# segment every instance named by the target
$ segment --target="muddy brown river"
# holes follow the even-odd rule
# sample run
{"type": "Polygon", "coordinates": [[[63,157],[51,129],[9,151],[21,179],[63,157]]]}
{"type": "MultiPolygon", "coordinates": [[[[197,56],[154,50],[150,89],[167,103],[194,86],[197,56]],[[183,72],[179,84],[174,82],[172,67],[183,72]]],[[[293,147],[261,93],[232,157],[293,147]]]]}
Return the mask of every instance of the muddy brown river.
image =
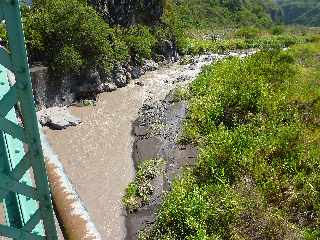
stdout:
{"type": "Polygon", "coordinates": [[[176,64],[148,73],[139,79],[145,86],[140,87],[133,82],[126,87],[113,92],[99,95],[96,106],[82,107],[70,107],[69,109],[72,114],[81,118],[83,123],[78,126],[55,132],[45,128],[45,132],[54,151],[58,154],[67,174],[71,180],[89,212],[103,239],[114,240],[123,240],[126,234],[125,223],[125,212],[122,206],[121,199],[128,184],[134,178],[134,168],[132,158],[132,147],[133,143],[132,128],[133,121],[137,118],[139,110],[145,101],[157,101],[163,99],[177,84],[185,84],[194,78],[200,71],[202,66],[219,57],[203,57],[193,65],[180,66],[176,64]]]}

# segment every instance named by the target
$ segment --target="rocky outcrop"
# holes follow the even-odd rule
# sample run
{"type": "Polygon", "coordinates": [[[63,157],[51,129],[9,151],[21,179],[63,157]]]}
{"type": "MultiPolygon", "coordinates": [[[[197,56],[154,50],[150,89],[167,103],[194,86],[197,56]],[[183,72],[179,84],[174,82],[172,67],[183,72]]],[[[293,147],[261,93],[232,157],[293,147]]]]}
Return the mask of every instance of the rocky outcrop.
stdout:
{"type": "Polygon", "coordinates": [[[157,24],[160,20],[163,13],[164,4],[164,0],[117,0],[119,1],[111,0],[90,0],[92,5],[99,11],[107,22],[112,25],[117,25],[128,26],[133,25],[138,23],[151,24],[157,24]]]}
{"type": "Polygon", "coordinates": [[[35,65],[30,68],[30,71],[32,80],[34,99],[38,110],[40,110],[56,106],[66,106],[70,105],[77,100],[84,99],[95,99],[97,94],[104,92],[109,92],[114,91],[118,88],[122,88],[129,84],[133,80],[138,79],[148,71],[153,71],[159,68],[159,64],[152,60],[143,60],[142,66],[135,66],[115,64],[112,73],[108,76],[102,76],[97,69],[84,69],[80,75],[74,75],[66,74],[58,79],[59,81],[51,76],[50,76],[48,68],[40,64],[35,65]]]}

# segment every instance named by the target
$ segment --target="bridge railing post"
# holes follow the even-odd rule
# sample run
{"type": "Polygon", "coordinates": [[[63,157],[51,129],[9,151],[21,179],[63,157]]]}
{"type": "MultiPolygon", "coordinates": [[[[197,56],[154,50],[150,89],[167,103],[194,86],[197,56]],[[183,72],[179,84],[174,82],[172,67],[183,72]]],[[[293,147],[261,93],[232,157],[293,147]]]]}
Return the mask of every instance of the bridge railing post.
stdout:
{"type": "Polygon", "coordinates": [[[0,158],[0,200],[3,200],[6,212],[7,225],[0,225],[0,236],[4,236],[15,239],[40,239],[57,240],[57,235],[55,225],[49,185],[41,145],[39,132],[34,103],[29,69],[20,13],[19,0],[0,0],[0,22],[4,19],[7,32],[9,45],[7,50],[0,47],[0,158]],[[15,75],[15,82],[9,82],[7,76],[7,70],[9,70],[15,75]],[[21,118],[19,123],[17,116],[18,109],[21,118]]]}

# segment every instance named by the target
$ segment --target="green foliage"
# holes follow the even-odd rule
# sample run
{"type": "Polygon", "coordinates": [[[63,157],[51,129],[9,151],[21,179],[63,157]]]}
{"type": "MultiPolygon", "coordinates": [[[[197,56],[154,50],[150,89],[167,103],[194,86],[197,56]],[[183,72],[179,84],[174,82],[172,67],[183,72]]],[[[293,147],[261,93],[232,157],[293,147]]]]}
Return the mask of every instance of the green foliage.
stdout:
{"type": "Polygon", "coordinates": [[[247,36],[247,38],[235,38],[220,40],[201,40],[185,37],[182,45],[180,45],[180,52],[184,54],[192,54],[190,55],[202,54],[208,52],[222,52],[234,50],[243,49],[257,48],[261,49],[282,48],[290,46],[294,44],[316,41],[317,40],[313,36],[308,34],[304,35],[295,35],[286,33],[286,34],[271,36],[268,35],[259,37],[251,38],[254,35],[251,33],[244,33],[240,32],[243,37],[247,36]]]}
{"type": "Polygon", "coordinates": [[[83,61],[82,57],[78,51],[72,46],[64,46],[58,54],[57,54],[55,60],[54,58],[54,63],[57,71],[65,71],[67,70],[73,73],[79,73],[82,65],[83,65],[83,61]]]}
{"type": "Polygon", "coordinates": [[[285,31],[284,27],[280,25],[277,25],[271,28],[271,33],[274,35],[280,35],[284,33],[285,31]]]}
{"type": "Polygon", "coordinates": [[[272,16],[276,20],[279,10],[276,5],[270,0],[266,1],[248,0],[243,1],[239,0],[210,1],[208,0],[185,0],[183,1],[179,1],[175,3],[171,3],[170,7],[174,9],[176,19],[183,23],[183,27],[190,28],[206,28],[216,26],[223,26],[227,25],[232,26],[241,26],[245,25],[248,26],[252,25],[265,26],[270,26],[272,23],[272,16]]]}
{"type": "Polygon", "coordinates": [[[137,210],[138,208],[143,206],[148,203],[153,192],[151,181],[159,175],[162,171],[164,163],[163,159],[154,159],[148,160],[142,162],[138,167],[135,179],[132,183],[130,183],[126,191],[126,193],[122,200],[125,207],[126,207],[127,211],[132,212],[137,210]]]}
{"type": "Polygon", "coordinates": [[[192,97],[190,101],[189,113],[185,125],[185,133],[189,140],[199,144],[200,152],[197,165],[194,169],[186,171],[184,175],[173,184],[172,192],[168,193],[160,210],[154,228],[146,232],[141,239],[254,239],[319,239],[320,215],[320,179],[320,81],[320,65],[318,59],[320,43],[293,46],[289,51],[273,50],[265,50],[245,59],[232,58],[224,60],[206,68],[191,86],[192,97]]]}
{"type": "Polygon", "coordinates": [[[177,87],[173,90],[172,95],[172,101],[174,102],[178,102],[182,101],[187,100],[191,97],[189,89],[187,87],[183,87],[179,86],[181,87],[177,87]]]}
{"type": "Polygon", "coordinates": [[[7,42],[7,33],[5,28],[5,24],[1,23],[0,24],[0,37],[5,45],[7,42]]]}
{"type": "Polygon", "coordinates": [[[236,32],[235,36],[236,35],[238,37],[246,39],[252,39],[257,38],[259,33],[260,33],[260,30],[258,28],[252,27],[244,27],[240,29],[236,32]]]}
{"type": "Polygon", "coordinates": [[[139,58],[151,58],[152,53],[154,49],[156,43],[156,39],[154,35],[152,33],[149,27],[141,25],[137,25],[131,27],[122,29],[122,37],[124,42],[125,42],[129,49],[130,54],[139,58]]]}
{"type": "Polygon", "coordinates": [[[128,56],[128,51],[126,45],[118,39],[114,32],[95,11],[94,9],[87,5],[85,1],[73,0],[67,2],[60,0],[56,1],[48,0],[43,1],[35,0],[32,9],[24,11],[24,23],[28,48],[31,60],[48,62],[52,70],[62,72],[71,72],[79,69],[82,64],[85,66],[95,66],[105,72],[109,72],[114,62],[122,62],[126,60],[128,56]]]}

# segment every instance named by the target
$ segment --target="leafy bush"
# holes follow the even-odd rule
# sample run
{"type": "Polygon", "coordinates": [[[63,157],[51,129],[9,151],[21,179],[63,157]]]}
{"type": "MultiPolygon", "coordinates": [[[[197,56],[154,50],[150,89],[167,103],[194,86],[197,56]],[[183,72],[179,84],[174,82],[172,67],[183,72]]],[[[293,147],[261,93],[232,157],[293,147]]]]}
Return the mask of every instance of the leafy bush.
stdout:
{"type": "Polygon", "coordinates": [[[7,43],[7,33],[5,27],[6,26],[2,23],[0,23],[0,37],[4,45],[5,44],[7,43]]]}
{"type": "Polygon", "coordinates": [[[142,58],[151,58],[152,53],[154,49],[156,43],[156,39],[154,35],[152,33],[149,27],[141,25],[138,25],[122,29],[123,35],[123,40],[129,48],[130,54],[136,56],[141,59],[142,58]]]}
{"type": "Polygon", "coordinates": [[[320,42],[292,47],[290,51],[266,50],[242,60],[235,58],[225,60],[206,68],[191,86],[192,97],[190,101],[189,112],[185,127],[185,133],[189,140],[199,144],[200,152],[197,165],[194,169],[187,170],[184,175],[173,184],[172,192],[168,193],[160,210],[154,227],[142,234],[141,239],[287,239],[318,239],[320,223],[320,184],[320,136],[320,66],[318,60],[318,53],[320,49],[320,42]]]}
{"type": "Polygon", "coordinates": [[[68,1],[58,0],[57,1],[47,0],[43,1],[39,0],[35,0],[31,9],[24,11],[24,23],[28,48],[31,61],[47,61],[53,70],[58,69],[63,72],[68,71],[78,70],[82,63],[86,66],[95,66],[105,72],[109,72],[113,63],[125,61],[128,57],[128,50],[125,44],[115,35],[114,30],[110,28],[96,12],[85,1],[75,0],[68,1]]]}
{"type": "Polygon", "coordinates": [[[160,174],[162,170],[165,162],[161,159],[150,159],[152,160],[147,160],[141,163],[138,167],[135,179],[132,183],[130,183],[126,191],[126,193],[122,200],[125,207],[126,207],[127,211],[131,212],[135,211],[140,207],[144,206],[149,200],[153,192],[153,187],[152,189],[151,181],[155,178],[160,174]]]}
{"type": "Polygon", "coordinates": [[[271,33],[274,35],[280,35],[284,33],[285,31],[284,27],[280,25],[278,25],[271,28],[271,33]]]}
{"type": "Polygon", "coordinates": [[[241,38],[248,39],[252,39],[257,38],[260,32],[261,31],[257,28],[251,27],[240,28],[236,33],[236,37],[237,36],[241,38]]]}

